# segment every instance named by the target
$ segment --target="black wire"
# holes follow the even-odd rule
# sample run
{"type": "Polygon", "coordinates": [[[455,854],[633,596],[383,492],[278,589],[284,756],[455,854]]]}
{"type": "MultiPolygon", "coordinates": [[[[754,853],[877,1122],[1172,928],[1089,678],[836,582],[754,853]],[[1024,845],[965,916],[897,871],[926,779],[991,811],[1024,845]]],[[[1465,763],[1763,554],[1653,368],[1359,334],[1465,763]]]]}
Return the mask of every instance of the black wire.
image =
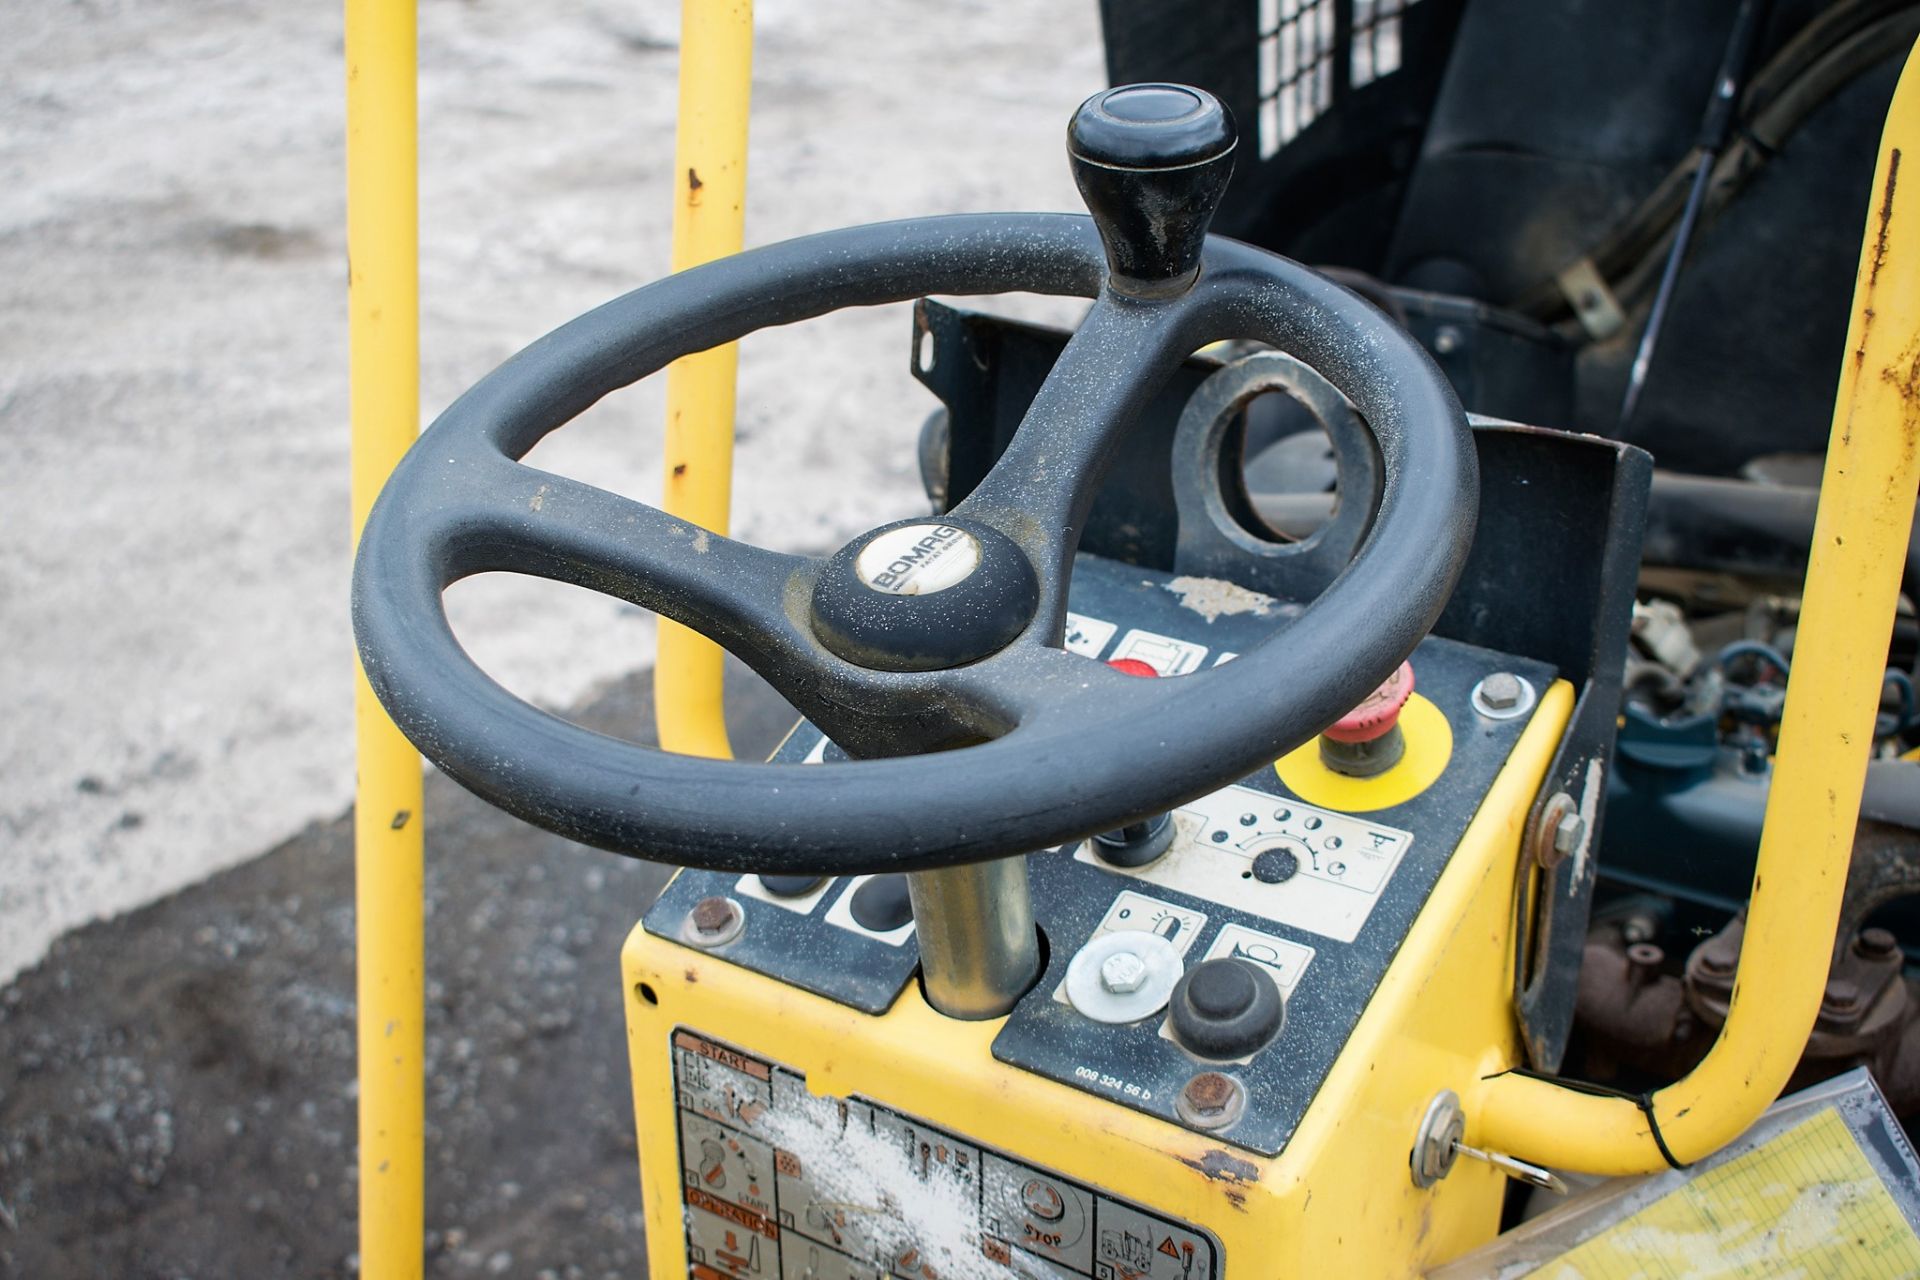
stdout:
{"type": "Polygon", "coordinates": [[[1636,1094],[1597,1084],[1569,1079],[1523,1067],[1514,1067],[1482,1078],[1493,1079],[1503,1075],[1514,1075],[1537,1080],[1583,1095],[1624,1100],[1634,1103],[1646,1117],[1653,1140],[1664,1161],[1674,1170],[1684,1170],[1690,1167],[1690,1163],[1677,1160],[1665,1140],[1654,1108],[1653,1095],[1650,1091],[1636,1094]]]}

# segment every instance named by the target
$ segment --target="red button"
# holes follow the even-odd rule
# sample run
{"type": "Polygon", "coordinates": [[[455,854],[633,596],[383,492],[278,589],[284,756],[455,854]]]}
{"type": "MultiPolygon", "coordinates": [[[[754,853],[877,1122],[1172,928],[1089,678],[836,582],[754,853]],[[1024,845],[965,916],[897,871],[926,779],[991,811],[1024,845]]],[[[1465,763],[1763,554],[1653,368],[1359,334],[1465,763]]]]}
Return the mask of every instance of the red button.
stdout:
{"type": "Polygon", "coordinates": [[[1359,705],[1324,731],[1324,736],[1335,742],[1350,744],[1371,742],[1387,734],[1395,725],[1401,712],[1414,690],[1415,680],[1411,664],[1404,661],[1394,673],[1359,705]]]}
{"type": "Polygon", "coordinates": [[[1128,676],[1156,678],[1160,675],[1157,670],[1145,661],[1133,658],[1117,658],[1108,661],[1107,665],[1128,676]]]}

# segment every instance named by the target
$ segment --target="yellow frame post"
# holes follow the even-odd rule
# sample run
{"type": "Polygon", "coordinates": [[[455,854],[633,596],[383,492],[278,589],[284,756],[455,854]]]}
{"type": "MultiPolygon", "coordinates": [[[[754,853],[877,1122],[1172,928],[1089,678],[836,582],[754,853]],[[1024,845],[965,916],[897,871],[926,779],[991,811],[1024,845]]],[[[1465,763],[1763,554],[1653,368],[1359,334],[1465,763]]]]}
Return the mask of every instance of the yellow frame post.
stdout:
{"type": "MultiPolygon", "coordinates": [[[[360,1274],[368,1280],[419,1280],[424,1264],[424,984],[422,767],[420,757],[388,718],[356,664],[355,711],[358,768],[355,813],[355,879],[359,1128],[360,1274]]],[[[417,435],[419,402],[416,9],[413,0],[345,0],[345,34],[352,459],[351,499],[354,543],[387,476],[417,435]]]]}
{"type": "MultiPolygon", "coordinates": [[[[1920,67],[1910,58],[1894,96],[1880,147],[1774,773],[1754,879],[1742,956],[1725,1025],[1711,1052],[1688,1076],[1654,1095],[1651,1104],[1661,1138],[1681,1163],[1704,1158],[1743,1132],[1784,1088],[1813,1027],[1823,992],[1846,877],[1920,472],[1920,148],[1920,67]]],[[[1634,1102],[1577,1093],[1538,1079],[1506,1075],[1487,1084],[1469,1141],[1557,1167],[1608,1175],[1650,1172],[1666,1167],[1647,1116],[1634,1102]]]]}
{"type": "MultiPolygon", "coordinates": [[[[675,171],[672,267],[676,272],[740,251],[743,244],[753,13],[751,0],[683,0],[675,171]]],[[[729,531],[738,344],[728,344],[678,360],[668,369],[663,509],[717,534],[729,531]]],[[[660,622],[654,684],[658,741],[669,751],[719,758],[732,757],[723,714],[723,653],[712,641],[664,617],[660,622]]]]}

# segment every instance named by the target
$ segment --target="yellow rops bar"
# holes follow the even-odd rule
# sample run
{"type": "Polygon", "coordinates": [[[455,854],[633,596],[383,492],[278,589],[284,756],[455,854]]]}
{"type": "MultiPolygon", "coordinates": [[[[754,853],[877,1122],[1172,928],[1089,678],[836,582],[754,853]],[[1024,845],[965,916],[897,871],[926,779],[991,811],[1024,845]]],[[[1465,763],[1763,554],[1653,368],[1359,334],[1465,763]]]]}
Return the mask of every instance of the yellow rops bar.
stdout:
{"type": "Polygon", "coordinates": [[[1724,1028],[1711,1052],[1688,1076],[1653,1095],[1647,1112],[1631,1101],[1576,1093],[1545,1081],[1510,1074],[1488,1082],[1469,1141],[1557,1167],[1608,1175],[1650,1172],[1667,1166],[1655,1133],[1678,1163],[1699,1160],[1741,1134],[1780,1093],[1799,1059],[1820,1007],[1845,882],[1920,474],[1920,135],[1920,74],[1909,60],[1891,104],[1876,168],[1786,703],[1737,979],[1724,1028]]]}
{"type": "MultiPolygon", "coordinates": [[[[355,842],[360,1244],[361,1274],[369,1280],[412,1280],[423,1273],[424,1166],[422,765],[419,755],[391,722],[356,665],[357,776],[355,842]]],[[[417,434],[419,401],[416,14],[412,1],[347,0],[345,17],[353,528],[356,542],[376,495],[417,434]]]]}
{"type": "MultiPolygon", "coordinates": [[[[740,251],[743,243],[753,13],[751,0],[683,0],[672,263],[675,272],[740,251]]],[[[728,344],[678,360],[668,371],[663,509],[715,533],[729,531],[738,345],[728,344]]],[[[710,640],[664,617],[660,622],[654,687],[659,741],[669,751],[719,758],[732,756],[723,715],[722,651],[710,640]]]]}

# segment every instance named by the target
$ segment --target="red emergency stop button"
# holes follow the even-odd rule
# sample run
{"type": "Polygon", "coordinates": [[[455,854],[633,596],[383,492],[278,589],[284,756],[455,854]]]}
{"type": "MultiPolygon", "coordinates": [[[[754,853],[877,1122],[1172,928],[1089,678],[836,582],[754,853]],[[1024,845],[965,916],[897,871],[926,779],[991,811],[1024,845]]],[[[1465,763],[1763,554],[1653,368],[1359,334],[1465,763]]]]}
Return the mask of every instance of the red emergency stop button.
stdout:
{"type": "Polygon", "coordinates": [[[1404,756],[1405,742],[1398,723],[1402,711],[1414,691],[1415,679],[1411,664],[1404,661],[1391,676],[1356,707],[1322,732],[1319,743],[1322,761],[1333,771],[1357,777],[1370,777],[1388,770],[1404,756]]]}
{"type": "Polygon", "coordinates": [[[1107,665],[1124,674],[1137,677],[1158,678],[1159,672],[1146,661],[1134,658],[1116,658],[1108,661],[1107,665]]]}
{"type": "Polygon", "coordinates": [[[1369,742],[1384,736],[1396,727],[1401,712],[1414,690],[1415,678],[1410,663],[1404,661],[1391,676],[1356,707],[1326,729],[1325,736],[1341,743],[1358,743],[1369,742]]]}

